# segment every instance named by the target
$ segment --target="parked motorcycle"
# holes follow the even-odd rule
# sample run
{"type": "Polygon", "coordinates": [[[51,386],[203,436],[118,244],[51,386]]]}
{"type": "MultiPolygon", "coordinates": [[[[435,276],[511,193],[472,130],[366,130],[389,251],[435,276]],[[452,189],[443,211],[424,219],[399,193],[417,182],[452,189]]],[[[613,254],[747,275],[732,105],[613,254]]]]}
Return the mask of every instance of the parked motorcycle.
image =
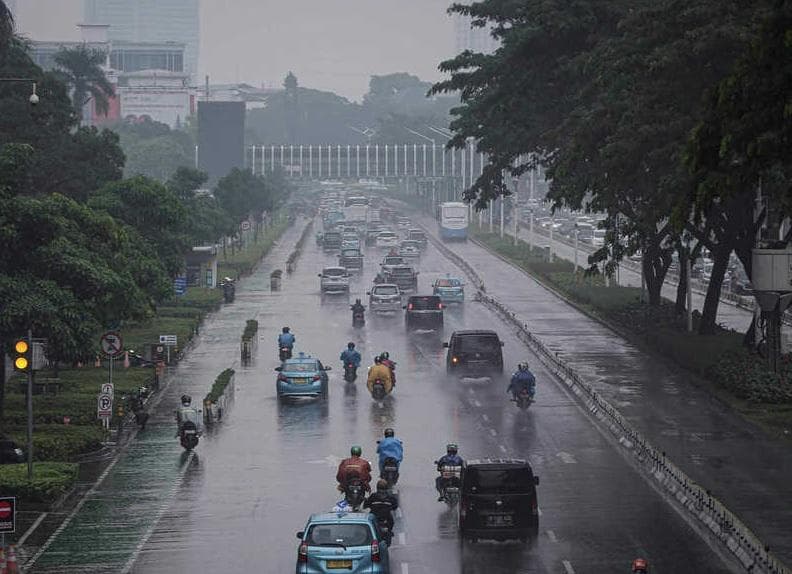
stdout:
{"type": "Polygon", "coordinates": [[[350,383],[355,381],[357,377],[357,367],[353,363],[349,363],[344,365],[344,380],[350,383]]]}
{"type": "Polygon", "coordinates": [[[183,422],[180,431],[180,442],[182,447],[188,451],[192,450],[198,445],[199,439],[198,430],[196,424],[190,420],[183,422]]]}
{"type": "Polygon", "coordinates": [[[391,457],[387,457],[383,462],[381,477],[383,479],[388,483],[388,487],[391,488],[398,482],[399,474],[399,468],[398,461],[391,457]]]}
{"type": "Polygon", "coordinates": [[[352,480],[345,485],[344,492],[346,503],[352,508],[353,511],[358,511],[363,503],[365,498],[365,488],[362,482],[358,480],[352,480]]]}
{"type": "Polygon", "coordinates": [[[523,410],[527,410],[530,407],[534,400],[533,398],[527,389],[524,389],[519,392],[517,396],[514,400],[519,408],[523,410]]]}
{"type": "Polygon", "coordinates": [[[291,358],[292,356],[292,348],[287,346],[283,346],[279,348],[279,358],[281,362],[291,358]]]}
{"type": "Polygon", "coordinates": [[[461,473],[462,467],[458,466],[442,465],[439,469],[441,480],[441,489],[440,493],[443,500],[450,506],[456,505],[459,501],[461,478],[461,473]]]}

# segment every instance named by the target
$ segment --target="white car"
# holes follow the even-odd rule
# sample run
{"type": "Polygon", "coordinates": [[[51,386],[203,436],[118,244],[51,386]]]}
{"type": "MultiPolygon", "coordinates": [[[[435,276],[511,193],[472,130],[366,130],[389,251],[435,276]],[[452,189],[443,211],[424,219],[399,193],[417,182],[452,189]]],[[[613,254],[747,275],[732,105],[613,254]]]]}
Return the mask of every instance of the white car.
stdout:
{"type": "Polygon", "coordinates": [[[322,293],[337,293],[349,291],[349,274],[345,267],[325,267],[319,275],[320,279],[320,289],[322,293]]]}
{"type": "Polygon", "coordinates": [[[396,233],[389,231],[381,231],[377,236],[376,243],[376,247],[385,249],[394,248],[398,248],[400,240],[396,233]]]}
{"type": "Polygon", "coordinates": [[[371,312],[401,312],[402,308],[402,303],[401,292],[398,286],[394,284],[389,284],[382,283],[373,286],[368,293],[369,297],[369,308],[371,312]]]}
{"type": "Polygon", "coordinates": [[[401,242],[399,249],[399,255],[405,259],[410,258],[416,258],[420,257],[421,253],[421,249],[420,245],[417,241],[413,240],[405,240],[401,242]]]}

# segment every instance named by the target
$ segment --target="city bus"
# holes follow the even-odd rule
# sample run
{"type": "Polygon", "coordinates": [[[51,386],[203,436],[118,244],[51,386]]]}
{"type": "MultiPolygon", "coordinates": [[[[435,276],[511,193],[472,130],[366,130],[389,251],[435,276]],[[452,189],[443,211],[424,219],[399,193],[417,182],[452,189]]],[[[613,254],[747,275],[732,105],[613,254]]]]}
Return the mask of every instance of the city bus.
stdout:
{"type": "Polygon", "coordinates": [[[465,203],[459,202],[445,202],[440,205],[439,233],[442,240],[467,240],[468,215],[468,207],[465,203]]]}

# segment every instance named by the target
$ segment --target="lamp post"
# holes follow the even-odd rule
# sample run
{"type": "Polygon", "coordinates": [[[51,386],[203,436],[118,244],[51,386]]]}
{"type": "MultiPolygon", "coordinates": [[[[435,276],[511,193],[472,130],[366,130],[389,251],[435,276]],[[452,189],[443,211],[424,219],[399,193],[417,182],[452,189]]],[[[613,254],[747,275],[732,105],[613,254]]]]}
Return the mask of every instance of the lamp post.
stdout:
{"type": "Polygon", "coordinates": [[[691,279],[692,271],[692,237],[686,233],[683,238],[685,249],[686,293],[686,326],[687,332],[692,332],[693,328],[692,313],[692,283],[691,279]]]}
{"type": "Polygon", "coordinates": [[[579,227],[577,221],[574,226],[574,275],[577,276],[578,268],[578,251],[579,231],[579,227]]]}
{"type": "Polygon", "coordinates": [[[514,190],[514,194],[512,204],[512,215],[514,227],[514,239],[513,243],[515,246],[518,244],[519,222],[519,177],[513,177],[514,190]]]}
{"type": "Polygon", "coordinates": [[[30,78],[6,77],[0,77],[0,82],[27,82],[31,83],[32,91],[28,99],[29,103],[33,106],[37,105],[39,103],[40,99],[37,93],[37,80],[30,78]]]}

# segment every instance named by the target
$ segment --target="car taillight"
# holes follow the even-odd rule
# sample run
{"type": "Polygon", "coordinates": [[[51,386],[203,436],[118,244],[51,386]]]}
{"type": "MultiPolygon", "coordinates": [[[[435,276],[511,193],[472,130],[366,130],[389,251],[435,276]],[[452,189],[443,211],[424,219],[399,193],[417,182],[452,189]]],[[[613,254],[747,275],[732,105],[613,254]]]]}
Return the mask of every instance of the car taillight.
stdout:
{"type": "Polygon", "coordinates": [[[458,357],[454,356],[453,358],[452,356],[452,363],[458,363],[458,357]]]}
{"type": "Polygon", "coordinates": [[[308,544],[304,542],[300,544],[298,551],[298,563],[307,563],[308,559],[308,544]]]}
{"type": "Polygon", "coordinates": [[[409,309],[407,310],[413,310],[413,304],[411,303],[409,303],[407,308],[409,309]]]}
{"type": "Polygon", "coordinates": [[[438,303],[437,307],[438,309],[442,309],[443,307],[442,303],[438,303]]]}
{"type": "Polygon", "coordinates": [[[289,379],[282,373],[280,373],[277,378],[279,382],[280,381],[286,381],[289,379]]]}
{"type": "Polygon", "coordinates": [[[372,562],[379,563],[381,559],[379,548],[379,543],[377,540],[373,540],[371,546],[371,558],[372,562]]]}
{"type": "Polygon", "coordinates": [[[460,520],[464,520],[466,516],[468,509],[468,502],[465,500],[463,500],[459,507],[459,514],[460,520]]]}
{"type": "Polygon", "coordinates": [[[322,378],[318,375],[314,375],[312,378],[313,381],[318,381],[322,378]]]}
{"type": "Polygon", "coordinates": [[[532,508],[531,506],[532,515],[537,516],[538,516],[538,506],[537,501],[534,497],[534,499],[532,502],[532,508]]]}

